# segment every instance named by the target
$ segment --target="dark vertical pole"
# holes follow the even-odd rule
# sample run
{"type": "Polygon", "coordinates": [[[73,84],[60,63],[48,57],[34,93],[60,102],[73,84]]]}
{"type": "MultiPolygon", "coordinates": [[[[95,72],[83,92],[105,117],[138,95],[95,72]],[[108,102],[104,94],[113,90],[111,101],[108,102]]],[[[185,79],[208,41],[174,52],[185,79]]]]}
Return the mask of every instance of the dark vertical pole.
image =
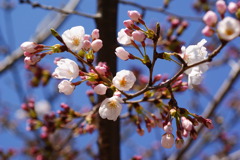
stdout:
{"type": "MultiPolygon", "coordinates": [[[[98,52],[97,59],[98,62],[102,61],[103,62],[107,62],[107,63],[110,68],[111,72],[115,75],[117,65],[116,61],[116,57],[114,53],[117,46],[117,42],[116,38],[117,32],[117,16],[118,4],[118,0],[98,0],[98,12],[101,16],[101,18],[97,18],[96,21],[97,27],[100,31],[100,37],[103,41],[103,48],[98,52]]],[[[99,135],[98,139],[99,151],[100,160],[120,160],[120,131],[119,120],[115,121],[116,122],[99,118],[99,135]]],[[[99,96],[99,101],[103,101],[102,100],[99,96]]]]}

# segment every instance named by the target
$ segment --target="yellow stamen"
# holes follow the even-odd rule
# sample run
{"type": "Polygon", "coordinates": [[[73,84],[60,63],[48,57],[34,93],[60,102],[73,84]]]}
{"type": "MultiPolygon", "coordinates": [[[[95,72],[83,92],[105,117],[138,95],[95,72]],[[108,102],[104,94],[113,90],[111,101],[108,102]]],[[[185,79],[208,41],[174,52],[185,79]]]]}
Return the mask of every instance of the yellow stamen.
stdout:
{"type": "Polygon", "coordinates": [[[72,44],[75,46],[78,46],[80,43],[80,39],[76,37],[75,36],[72,40],[72,44]]]}
{"type": "Polygon", "coordinates": [[[226,35],[230,36],[231,35],[234,33],[233,29],[226,29],[225,31],[226,35]]]}
{"type": "Polygon", "coordinates": [[[116,101],[110,101],[109,103],[108,101],[108,106],[111,108],[116,108],[117,106],[117,105],[116,101]]]}
{"type": "Polygon", "coordinates": [[[124,76],[120,82],[120,86],[123,87],[125,86],[127,82],[125,78],[124,76]]]}

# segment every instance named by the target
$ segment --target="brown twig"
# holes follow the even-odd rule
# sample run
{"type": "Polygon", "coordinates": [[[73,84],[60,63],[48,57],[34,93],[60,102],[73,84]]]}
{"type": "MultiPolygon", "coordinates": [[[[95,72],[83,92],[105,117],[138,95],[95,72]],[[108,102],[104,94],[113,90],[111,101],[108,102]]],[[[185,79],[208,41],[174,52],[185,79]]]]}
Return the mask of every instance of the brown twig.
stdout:
{"type": "MultiPolygon", "coordinates": [[[[233,86],[237,79],[240,75],[240,60],[239,60],[232,69],[227,78],[224,82],[212,101],[209,104],[206,108],[202,115],[206,118],[210,118],[213,114],[214,112],[221,103],[226,96],[231,90],[232,86],[233,86]]],[[[175,155],[170,157],[169,160],[174,159],[177,157],[178,160],[182,159],[183,156],[183,160],[185,155],[185,154],[189,153],[187,152],[189,148],[193,143],[193,141],[192,139],[188,139],[186,142],[184,147],[180,152],[175,155]]],[[[204,126],[205,125],[201,124],[200,125],[196,130],[199,135],[202,131],[204,126]]]]}
{"type": "MultiPolygon", "coordinates": [[[[47,39],[51,34],[49,28],[58,28],[64,21],[67,17],[68,16],[58,13],[51,13],[44,18],[40,24],[36,29],[34,34],[33,35],[29,40],[37,43],[41,43],[47,39]],[[46,27],[46,25],[48,26],[50,27],[46,27]]],[[[20,48],[18,48],[11,54],[7,56],[6,57],[4,60],[0,61],[0,74],[1,74],[8,69],[13,66],[13,64],[23,57],[23,53],[20,48]]],[[[68,10],[72,10],[78,5],[79,1],[80,0],[71,0],[62,8],[68,10]]]]}
{"type": "Polygon", "coordinates": [[[67,14],[72,14],[81,16],[89,18],[97,18],[101,15],[95,14],[95,15],[83,13],[84,12],[79,12],[72,9],[73,10],[69,9],[62,9],[51,6],[49,6],[43,5],[37,2],[33,2],[29,0],[20,0],[20,3],[25,3],[29,4],[34,8],[42,8],[42,9],[55,11],[59,13],[65,14],[69,15],[67,14]]]}
{"type": "Polygon", "coordinates": [[[139,8],[144,11],[144,10],[148,10],[152,11],[159,12],[166,15],[171,16],[177,17],[181,19],[185,19],[193,21],[202,21],[202,18],[200,17],[183,16],[181,15],[175,14],[166,10],[163,8],[156,8],[148,6],[144,6],[137,3],[132,2],[128,1],[120,0],[119,2],[123,4],[130,5],[134,6],[135,7],[139,8]]]}

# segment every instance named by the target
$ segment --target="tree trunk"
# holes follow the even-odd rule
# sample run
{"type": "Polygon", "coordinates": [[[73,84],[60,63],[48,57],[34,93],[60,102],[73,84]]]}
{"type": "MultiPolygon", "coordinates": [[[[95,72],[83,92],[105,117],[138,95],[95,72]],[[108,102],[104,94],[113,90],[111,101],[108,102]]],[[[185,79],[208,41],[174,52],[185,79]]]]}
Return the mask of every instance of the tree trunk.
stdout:
{"type": "MultiPolygon", "coordinates": [[[[100,37],[102,41],[103,39],[103,47],[98,53],[97,61],[100,62],[107,62],[107,64],[110,68],[110,69],[114,76],[116,72],[117,63],[116,62],[116,56],[114,53],[117,46],[116,34],[117,28],[117,16],[118,4],[118,0],[98,0],[98,12],[101,16],[101,18],[97,18],[96,21],[97,27],[100,31],[100,37]]],[[[100,160],[120,160],[120,131],[119,120],[115,121],[116,122],[99,118],[99,123],[98,121],[99,131],[98,143],[99,149],[99,154],[100,160]]],[[[99,101],[100,101],[104,100],[100,97],[99,98],[98,97],[99,101]]]]}

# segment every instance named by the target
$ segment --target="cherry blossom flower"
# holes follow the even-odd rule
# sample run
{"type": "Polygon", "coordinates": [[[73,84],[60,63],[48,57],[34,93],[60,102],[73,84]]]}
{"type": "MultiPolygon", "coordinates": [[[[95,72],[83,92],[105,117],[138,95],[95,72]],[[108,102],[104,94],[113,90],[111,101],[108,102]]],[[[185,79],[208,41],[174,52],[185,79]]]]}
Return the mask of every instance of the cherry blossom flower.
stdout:
{"type": "Polygon", "coordinates": [[[129,54],[130,56],[129,52],[128,52],[122,47],[118,47],[115,49],[115,53],[120,59],[124,60],[128,60],[129,58],[129,54]]]}
{"type": "Polygon", "coordinates": [[[122,105],[119,103],[123,103],[123,101],[120,97],[116,96],[114,96],[110,98],[106,98],[101,104],[99,110],[99,116],[100,114],[101,118],[111,120],[116,121],[121,112],[122,108],[122,105]]]}
{"type": "Polygon", "coordinates": [[[229,41],[239,36],[240,32],[240,24],[238,20],[234,18],[230,17],[225,17],[223,20],[218,23],[217,27],[217,31],[220,38],[221,39],[228,41],[229,41]]]}
{"type": "Polygon", "coordinates": [[[51,106],[49,102],[45,100],[39,100],[41,101],[37,101],[35,104],[35,110],[38,115],[39,116],[43,116],[48,113],[50,112],[51,108],[51,106]]]}
{"type": "Polygon", "coordinates": [[[118,43],[122,44],[123,45],[127,45],[131,44],[131,37],[126,34],[124,30],[126,29],[122,29],[118,32],[118,36],[117,39],[118,43]]]}
{"type": "Polygon", "coordinates": [[[95,94],[96,93],[100,95],[105,95],[106,94],[107,86],[106,86],[103,84],[98,84],[98,85],[94,87],[95,94]]]}
{"type": "MultiPolygon", "coordinates": [[[[186,48],[184,46],[181,48],[182,52],[182,57],[188,65],[191,65],[199,62],[207,58],[207,55],[208,53],[206,49],[203,45],[207,42],[205,39],[203,39],[196,45],[191,45],[186,48]]],[[[202,73],[203,73],[208,70],[208,63],[204,63],[197,66],[191,68],[185,71],[186,74],[188,74],[188,84],[190,89],[191,89],[193,85],[197,85],[201,83],[202,79],[202,73]]]]}
{"type": "Polygon", "coordinates": [[[58,66],[55,70],[53,74],[53,77],[60,79],[64,79],[64,78],[72,80],[73,79],[77,78],[79,74],[79,68],[77,64],[73,61],[69,59],[59,59],[61,60],[57,61],[57,66],[58,66]]]}
{"type": "Polygon", "coordinates": [[[72,94],[72,93],[75,88],[74,84],[73,86],[71,82],[67,80],[64,80],[62,81],[58,84],[58,88],[60,93],[65,93],[63,94],[68,95],[72,94]]]}
{"type": "Polygon", "coordinates": [[[173,134],[166,133],[162,136],[161,141],[161,145],[165,148],[172,148],[172,147],[174,143],[174,138],[173,134]]]}
{"type": "Polygon", "coordinates": [[[85,31],[83,27],[81,26],[78,26],[74,27],[70,28],[72,29],[67,30],[62,34],[62,38],[64,42],[68,48],[74,51],[77,51],[81,49],[83,44],[84,37],[85,31]]]}
{"type": "Polygon", "coordinates": [[[114,77],[112,81],[114,86],[120,90],[125,91],[127,91],[131,89],[134,84],[136,80],[136,78],[134,74],[133,73],[133,72],[126,70],[122,70],[118,72],[117,73],[115,77],[114,77]]]}
{"type": "Polygon", "coordinates": [[[188,88],[191,89],[193,88],[193,85],[198,85],[202,82],[203,78],[202,74],[203,74],[202,70],[199,69],[199,67],[193,67],[191,71],[188,75],[188,88]]]}

